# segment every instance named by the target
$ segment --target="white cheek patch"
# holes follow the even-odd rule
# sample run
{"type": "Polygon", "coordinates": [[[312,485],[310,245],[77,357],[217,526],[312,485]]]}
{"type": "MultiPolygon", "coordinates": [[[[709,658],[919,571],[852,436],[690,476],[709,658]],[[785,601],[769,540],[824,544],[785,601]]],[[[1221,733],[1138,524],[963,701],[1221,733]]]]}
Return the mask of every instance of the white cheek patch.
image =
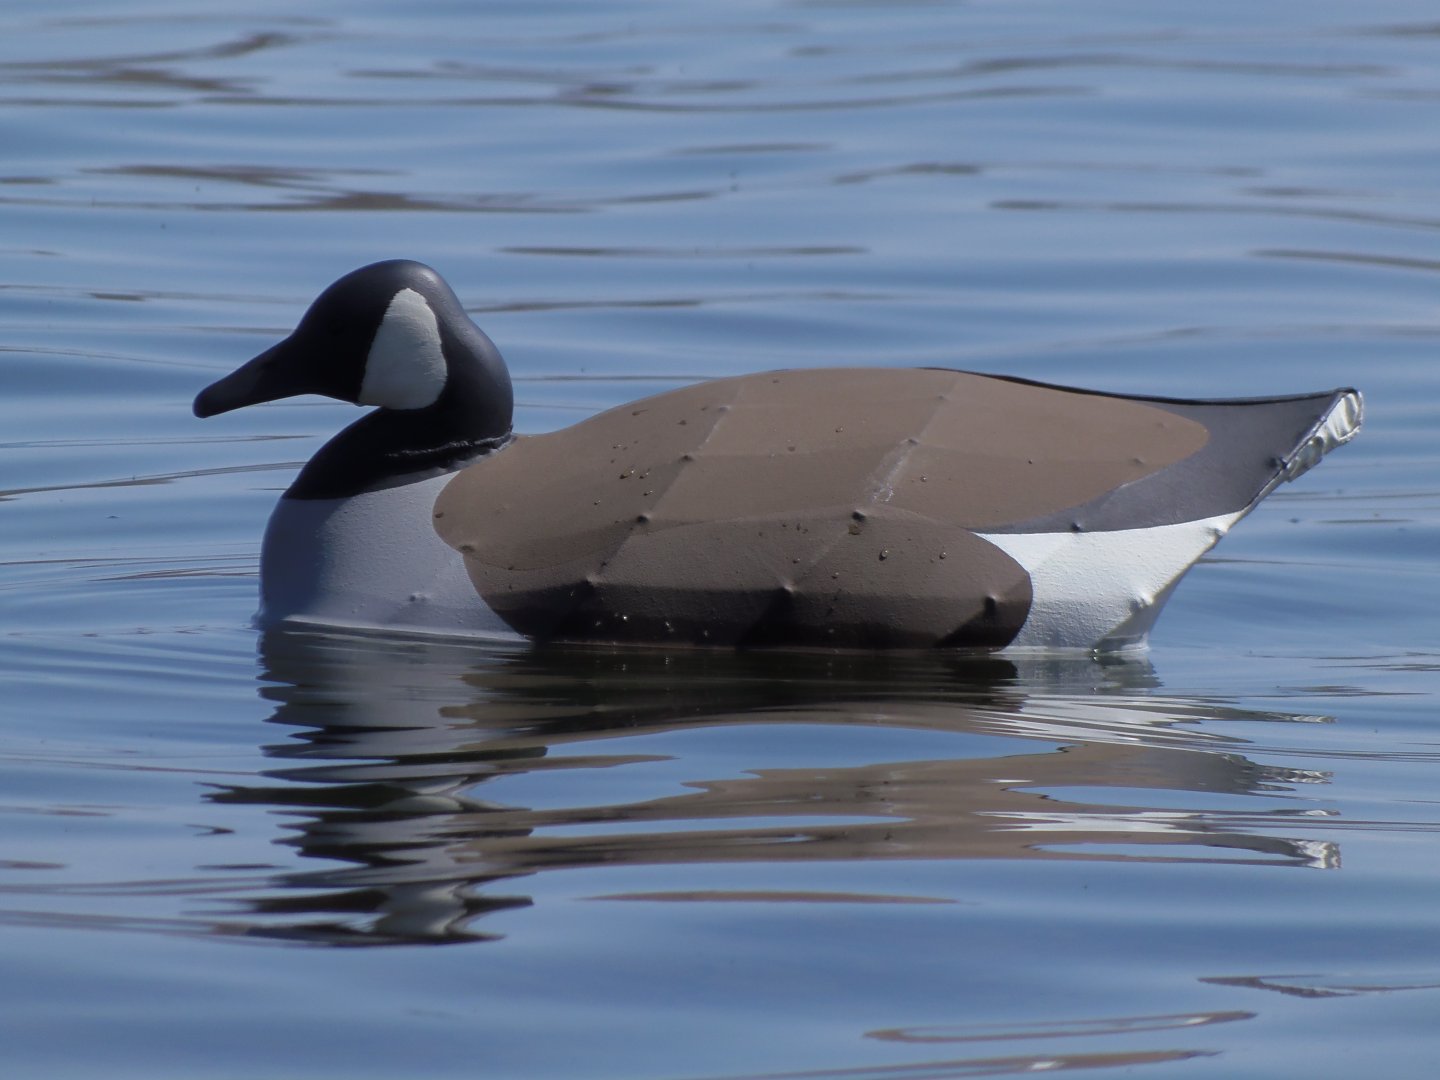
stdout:
{"type": "Polygon", "coordinates": [[[419,409],[433,404],[445,389],[446,369],[436,316],[422,295],[411,289],[402,289],[391,301],[376,333],[367,357],[358,403],[397,409],[419,409]]]}

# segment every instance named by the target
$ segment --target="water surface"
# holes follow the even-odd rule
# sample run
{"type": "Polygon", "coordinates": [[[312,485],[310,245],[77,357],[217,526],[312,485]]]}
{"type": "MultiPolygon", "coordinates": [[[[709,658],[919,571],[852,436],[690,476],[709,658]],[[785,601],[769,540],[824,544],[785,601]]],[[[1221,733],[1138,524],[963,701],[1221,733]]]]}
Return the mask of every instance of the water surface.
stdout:
{"type": "Polygon", "coordinates": [[[1151,1076],[1428,1075],[1439,1013],[1440,511],[1434,176],[1440,38],[1430,6],[1393,0],[1370,4],[777,3],[251,4],[245,14],[19,0],[0,22],[0,883],[0,1064],[22,1077],[961,1077],[1069,1069],[1151,1076]],[[552,430],[622,401],[705,377],[821,364],[950,365],[1139,393],[1208,397],[1362,387],[1369,407],[1364,436],[1267,502],[1186,579],[1141,659],[782,655],[497,648],[251,630],[259,536],[276,495],[351,410],[306,398],[199,423],[188,412],[195,391],[287,332],[317,290],[354,265],[397,255],[435,264],[506,355],[516,379],[520,430],[552,430]]]}

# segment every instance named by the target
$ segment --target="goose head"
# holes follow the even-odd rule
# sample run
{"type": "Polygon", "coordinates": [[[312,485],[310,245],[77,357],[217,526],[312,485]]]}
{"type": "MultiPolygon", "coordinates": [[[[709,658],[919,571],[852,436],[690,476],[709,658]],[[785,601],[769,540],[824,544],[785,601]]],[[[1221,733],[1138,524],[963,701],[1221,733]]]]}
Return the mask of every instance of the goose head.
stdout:
{"type": "Polygon", "coordinates": [[[299,395],[317,394],[363,406],[375,406],[377,410],[346,430],[317,454],[290,492],[292,496],[354,493],[337,491],[336,465],[349,477],[340,487],[364,491],[375,480],[448,467],[502,444],[511,434],[513,394],[504,362],[491,340],[471,322],[449,285],[432,268],[410,260],[388,260],[360,268],[340,278],[319,295],[289,336],[198,393],[193,406],[196,417],[207,418],[247,406],[299,395]]]}

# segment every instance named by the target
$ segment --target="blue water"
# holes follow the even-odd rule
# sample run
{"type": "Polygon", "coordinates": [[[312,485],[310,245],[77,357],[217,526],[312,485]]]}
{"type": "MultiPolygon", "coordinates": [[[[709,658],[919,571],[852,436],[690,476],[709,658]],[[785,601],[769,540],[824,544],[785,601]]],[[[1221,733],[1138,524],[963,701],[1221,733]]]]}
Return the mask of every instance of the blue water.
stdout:
{"type": "Polygon", "coordinates": [[[1440,99],[1440,29],[1432,4],[1051,2],[249,3],[244,14],[198,14],[195,5],[12,1],[0,15],[0,1043],[0,1073],[29,1078],[605,1077],[908,1080],[1072,1070],[1159,1077],[1431,1075],[1440,1056],[1440,391],[1435,118],[1440,99]],[[252,628],[259,536],[276,495],[351,409],[308,398],[197,422],[193,393],[286,332],[318,290],[348,268],[398,255],[435,264],[504,353],[516,378],[520,430],[550,430],[635,397],[710,376],[825,364],[945,364],[1137,393],[1209,397],[1362,387],[1369,407],[1363,436],[1265,503],[1184,581],[1140,660],[797,656],[484,648],[327,636],[260,639],[252,628]]]}

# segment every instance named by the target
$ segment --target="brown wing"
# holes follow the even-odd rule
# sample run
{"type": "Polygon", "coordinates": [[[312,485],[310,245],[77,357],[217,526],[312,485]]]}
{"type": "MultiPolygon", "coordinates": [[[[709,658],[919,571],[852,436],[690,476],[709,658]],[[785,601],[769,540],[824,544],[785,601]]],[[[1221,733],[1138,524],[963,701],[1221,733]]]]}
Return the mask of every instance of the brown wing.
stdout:
{"type": "Polygon", "coordinates": [[[1140,402],[940,370],[841,369],[771,373],[708,382],[622,406],[558,433],[524,439],[461,472],[436,502],[436,530],[463,554],[473,583],[492,608],[528,636],[731,644],[774,643],[859,646],[1004,645],[1018,632],[1030,605],[1029,575],[1003,551],[974,534],[1084,503],[1196,452],[1208,438],[1203,425],[1140,402]]]}

